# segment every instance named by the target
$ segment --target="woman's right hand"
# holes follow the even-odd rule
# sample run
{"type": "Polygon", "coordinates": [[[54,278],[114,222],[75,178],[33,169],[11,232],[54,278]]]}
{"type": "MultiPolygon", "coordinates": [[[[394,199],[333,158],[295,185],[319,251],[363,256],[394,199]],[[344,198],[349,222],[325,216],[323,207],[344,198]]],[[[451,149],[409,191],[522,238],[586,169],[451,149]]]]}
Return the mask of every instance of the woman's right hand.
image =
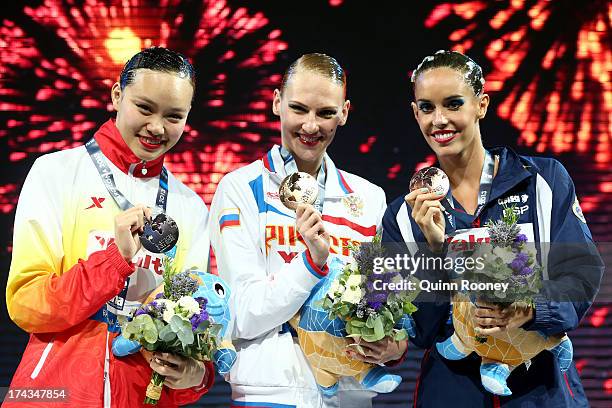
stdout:
{"type": "Polygon", "coordinates": [[[411,215],[425,236],[430,248],[434,252],[440,252],[444,244],[445,232],[445,219],[443,211],[443,207],[440,201],[441,194],[429,192],[429,188],[421,188],[413,191],[405,196],[405,202],[411,207],[412,211],[411,215]]]}
{"type": "Polygon", "coordinates": [[[145,220],[151,218],[151,209],[143,205],[138,205],[116,215],[115,220],[115,243],[120,253],[127,262],[130,262],[141,247],[140,240],[138,234],[143,232],[145,220]]]}
{"type": "Polygon", "coordinates": [[[312,205],[304,204],[299,204],[296,210],[296,225],[299,233],[303,237],[312,259],[315,264],[320,267],[324,266],[329,255],[330,243],[330,238],[329,234],[324,227],[321,215],[312,205]]]}

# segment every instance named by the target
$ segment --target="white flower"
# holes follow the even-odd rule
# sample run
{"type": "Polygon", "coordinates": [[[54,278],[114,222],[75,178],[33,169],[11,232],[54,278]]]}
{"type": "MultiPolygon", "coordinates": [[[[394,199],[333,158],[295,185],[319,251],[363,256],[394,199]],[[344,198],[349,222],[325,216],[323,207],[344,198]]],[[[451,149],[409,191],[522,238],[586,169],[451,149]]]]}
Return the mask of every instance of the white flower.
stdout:
{"type": "Polygon", "coordinates": [[[358,265],[356,260],[352,259],[348,264],[348,268],[352,273],[358,272],[358,265]]]}
{"type": "Polygon", "coordinates": [[[332,283],[328,292],[328,295],[333,298],[335,297],[335,293],[340,292],[338,293],[343,293],[345,289],[341,284],[340,284],[338,279],[335,279],[332,283]]]}
{"type": "Polygon", "coordinates": [[[362,279],[361,275],[358,274],[354,275],[350,275],[347,280],[346,284],[346,288],[342,295],[341,300],[342,301],[354,304],[360,303],[359,302],[363,296],[363,291],[361,288],[361,283],[362,279]]]}
{"type": "Polygon", "coordinates": [[[169,323],[171,318],[175,315],[175,311],[176,303],[168,299],[159,299],[155,302],[160,305],[165,305],[165,307],[164,311],[162,315],[163,320],[167,323],[169,323]]]}
{"type": "Polygon", "coordinates": [[[494,255],[498,257],[506,264],[510,263],[514,260],[516,256],[509,247],[494,247],[492,251],[494,255]]]}
{"type": "Polygon", "coordinates": [[[196,300],[190,296],[183,296],[178,300],[177,305],[178,307],[187,312],[185,316],[185,313],[180,313],[188,319],[192,317],[195,314],[199,314],[200,310],[200,306],[196,300]]]}

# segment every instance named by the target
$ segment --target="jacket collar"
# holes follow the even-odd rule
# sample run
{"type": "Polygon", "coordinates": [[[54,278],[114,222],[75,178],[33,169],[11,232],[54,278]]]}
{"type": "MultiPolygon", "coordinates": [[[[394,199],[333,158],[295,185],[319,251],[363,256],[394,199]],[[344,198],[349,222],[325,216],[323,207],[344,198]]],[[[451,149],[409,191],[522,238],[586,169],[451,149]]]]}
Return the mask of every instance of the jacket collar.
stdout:
{"type": "Polygon", "coordinates": [[[499,167],[492,186],[490,201],[494,200],[502,196],[521,182],[531,177],[538,169],[533,167],[533,165],[524,160],[513,150],[507,147],[499,147],[488,150],[492,153],[490,154],[499,156],[499,167]]]}
{"type": "MultiPolygon", "coordinates": [[[[325,188],[325,196],[331,198],[343,197],[353,193],[353,189],[346,181],[342,173],[335,165],[326,152],[324,157],[327,173],[325,188]]],[[[280,152],[280,146],[274,145],[262,158],[262,162],[264,167],[272,178],[276,178],[279,183],[287,176],[284,160],[280,152]]]]}
{"type": "Polygon", "coordinates": [[[113,119],[110,119],[102,125],[94,135],[94,137],[100,147],[103,154],[116,166],[123,172],[138,178],[149,178],[158,176],[161,172],[163,165],[164,155],[154,160],[146,162],[138,158],[127,145],[116,126],[113,119]],[[143,168],[145,170],[143,175],[143,168]]]}

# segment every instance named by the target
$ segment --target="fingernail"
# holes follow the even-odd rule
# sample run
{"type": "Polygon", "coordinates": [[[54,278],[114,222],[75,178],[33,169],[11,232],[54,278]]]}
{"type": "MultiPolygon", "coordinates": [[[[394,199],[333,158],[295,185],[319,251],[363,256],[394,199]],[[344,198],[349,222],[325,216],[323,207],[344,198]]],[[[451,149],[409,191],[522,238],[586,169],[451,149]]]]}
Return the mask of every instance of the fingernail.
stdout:
{"type": "Polygon", "coordinates": [[[437,194],[435,195],[440,195],[438,196],[445,194],[441,191],[439,191],[435,193],[437,194]]]}
{"type": "Polygon", "coordinates": [[[423,193],[426,193],[430,190],[427,188],[422,188],[419,190],[423,193]]]}

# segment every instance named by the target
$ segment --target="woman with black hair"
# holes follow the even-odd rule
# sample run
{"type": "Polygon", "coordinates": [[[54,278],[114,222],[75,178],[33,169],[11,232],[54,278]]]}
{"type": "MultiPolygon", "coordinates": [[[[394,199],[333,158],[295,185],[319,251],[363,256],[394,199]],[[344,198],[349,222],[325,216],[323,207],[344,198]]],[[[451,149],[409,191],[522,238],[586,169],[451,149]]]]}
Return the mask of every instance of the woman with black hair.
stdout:
{"type": "Polygon", "coordinates": [[[44,155],[36,160],[25,181],[16,210],[12,260],[7,287],[7,307],[12,320],[30,335],[30,340],[10,386],[5,402],[6,406],[29,405],[41,406],[61,402],[80,407],[141,407],[153,369],[167,378],[158,406],[171,407],[196,401],[211,387],[214,377],[211,364],[168,354],[145,355],[140,353],[117,359],[109,350],[119,331],[118,316],[126,316],[161,283],[164,259],[171,258],[179,270],[194,267],[206,271],[209,257],[208,212],[202,200],[164,167],[164,155],[179,141],[184,129],[194,92],[195,74],[191,63],[182,55],[159,46],[141,51],[129,60],[111,91],[112,104],[118,115],[103,124],[85,146],[44,155]],[[178,242],[160,254],[143,249],[139,237],[148,218],[161,211],[174,219],[178,228],[178,242]],[[24,389],[56,389],[54,394],[37,394],[36,401],[25,398],[17,390],[24,389]]]}

